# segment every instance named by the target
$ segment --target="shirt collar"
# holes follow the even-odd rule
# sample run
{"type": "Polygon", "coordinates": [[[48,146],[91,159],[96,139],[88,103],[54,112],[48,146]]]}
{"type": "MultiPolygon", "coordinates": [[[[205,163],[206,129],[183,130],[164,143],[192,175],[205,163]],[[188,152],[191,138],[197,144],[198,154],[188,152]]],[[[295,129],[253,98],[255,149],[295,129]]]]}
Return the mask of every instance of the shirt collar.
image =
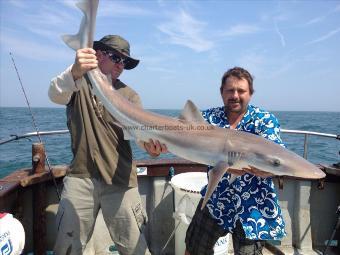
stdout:
{"type": "MultiPolygon", "coordinates": [[[[236,130],[242,129],[241,128],[246,122],[250,117],[253,110],[253,108],[252,106],[248,104],[246,113],[244,115],[238,124],[237,123],[236,130]]],[[[219,108],[220,112],[220,116],[226,121],[225,126],[226,127],[230,128],[230,124],[227,117],[225,113],[224,106],[220,107],[219,108]]]]}

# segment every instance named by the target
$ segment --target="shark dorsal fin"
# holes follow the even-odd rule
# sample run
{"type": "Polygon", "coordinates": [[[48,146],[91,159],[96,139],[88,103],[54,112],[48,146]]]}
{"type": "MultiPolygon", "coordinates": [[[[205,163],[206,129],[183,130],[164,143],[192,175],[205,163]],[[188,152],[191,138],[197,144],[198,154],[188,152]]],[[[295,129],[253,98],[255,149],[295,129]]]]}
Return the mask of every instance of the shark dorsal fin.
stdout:
{"type": "Polygon", "coordinates": [[[183,120],[191,122],[200,123],[205,123],[206,125],[206,122],[202,116],[201,112],[191,100],[188,100],[185,105],[179,117],[180,120],[183,120]]]}

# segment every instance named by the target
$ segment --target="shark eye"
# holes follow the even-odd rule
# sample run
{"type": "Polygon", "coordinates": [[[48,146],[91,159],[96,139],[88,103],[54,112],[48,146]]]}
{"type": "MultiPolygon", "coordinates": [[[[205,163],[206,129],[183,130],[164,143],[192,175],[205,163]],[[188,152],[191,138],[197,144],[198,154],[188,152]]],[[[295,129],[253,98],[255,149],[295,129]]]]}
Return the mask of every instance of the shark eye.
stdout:
{"type": "Polygon", "coordinates": [[[273,163],[273,166],[280,166],[281,163],[279,159],[274,159],[272,163],[273,163]]]}

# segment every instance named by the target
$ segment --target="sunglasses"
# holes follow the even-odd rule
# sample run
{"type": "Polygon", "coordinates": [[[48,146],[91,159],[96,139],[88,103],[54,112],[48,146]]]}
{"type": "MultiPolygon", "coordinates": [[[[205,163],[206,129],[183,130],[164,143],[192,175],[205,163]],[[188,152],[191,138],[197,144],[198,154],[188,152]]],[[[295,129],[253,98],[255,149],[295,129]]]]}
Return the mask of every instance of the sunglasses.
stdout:
{"type": "Polygon", "coordinates": [[[112,52],[108,51],[102,51],[103,54],[107,56],[109,56],[109,57],[113,63],[119,64],[123,64],[125,66],[128,60],[127,59],[127,58],[122,57],[112,52]]]}

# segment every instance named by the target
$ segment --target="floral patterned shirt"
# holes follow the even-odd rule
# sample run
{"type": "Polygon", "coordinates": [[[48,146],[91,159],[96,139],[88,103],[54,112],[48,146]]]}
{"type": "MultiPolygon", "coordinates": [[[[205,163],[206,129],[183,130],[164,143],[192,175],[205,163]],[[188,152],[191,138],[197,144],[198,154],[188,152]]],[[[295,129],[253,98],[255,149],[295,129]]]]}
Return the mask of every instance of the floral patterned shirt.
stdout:
{"type": "MultiPolygon", "coordinates": [[[[210,213],[220,226],[232,233],[238,220],[241,222],[247,239],[258,240],[278,240],[286,236],[285,227],[273,181],[271,178],[262,178],[249,174],[245,174],[236,178],[232,184],[229,184],[229,180],[230,174],[226,173],[221,180],[207,204],[210,213]]],[[[280,136],[280,126],[276,117],[272,114],[257,107],[249,105],[246,113],[235,129],[259,135],[265,138],[284,146],[280,136]]],[[[224,111],[224,107],[218,107],[206,110],[202,112],[204,119],[211,124],[217,126],[224,128],[231,128],[224,111]]],[[[202,196],[206,194],[207,185],[201,191],[202,196]]],[[[214,167],[209,166],[208,171],[214,167]]]]}

